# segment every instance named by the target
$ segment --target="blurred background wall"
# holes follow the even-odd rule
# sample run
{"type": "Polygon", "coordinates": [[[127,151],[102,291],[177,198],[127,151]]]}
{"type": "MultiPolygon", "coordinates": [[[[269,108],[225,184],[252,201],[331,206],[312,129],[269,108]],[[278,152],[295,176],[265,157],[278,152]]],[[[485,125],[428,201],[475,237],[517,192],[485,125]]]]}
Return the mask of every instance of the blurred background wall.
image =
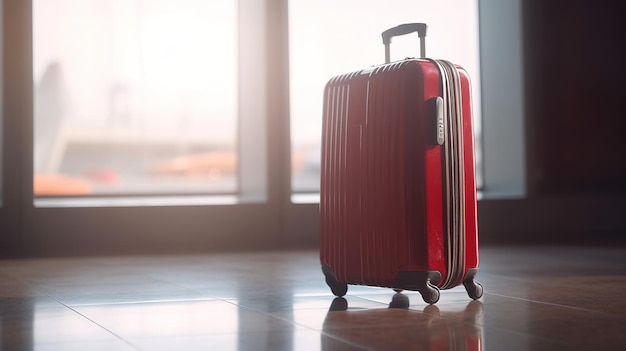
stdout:
{"type": "MultiPolygon", "coordinates": [[[[623,242],[626,226],[623,216],[626,211],[626,164],[624,94],[626,73],[621,67],[624,49],[626,3],[613,1],[555,1],[523,0],[520,2],[524,93],[523,122],[525,196],[516,200],[482,201],[480,215],[482,240],[486,243],[535,243],[540,242],[563,243],[582,243],[623,242]]],[[[483,16],[481,20],[481,40],[485,32],[498,37],[500,22],[493,17],[483,16]]],[[[480,45],[483,59],[500,55],[506,58],[508,54],[492,43],[484,40],[480,45]]],[[[506,14],[505,2],[480,0],[481,15],[493,14],[494,9],[500,8],[506,14]]],[[[485,96],[483,100],[484,111],[489,111],[488,105],[500,103],[485,96]]],[[[490,134],[486,124],[485,131],[486,150],[495,130],[490,134]]],[[[487,73],[491,67],[483,65],[481,69],[487,73]]],[[[485,123],[489,123],[489,116],[485,116],[485,123]]]]}

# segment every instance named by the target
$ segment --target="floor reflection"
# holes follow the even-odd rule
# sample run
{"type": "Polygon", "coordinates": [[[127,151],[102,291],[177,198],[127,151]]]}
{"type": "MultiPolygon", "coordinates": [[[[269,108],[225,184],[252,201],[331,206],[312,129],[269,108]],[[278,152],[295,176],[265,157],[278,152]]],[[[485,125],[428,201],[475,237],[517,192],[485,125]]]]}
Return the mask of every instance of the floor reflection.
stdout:
{"type": "Polygon", "coordinates": [[[453,350],[623,350],[626,343],[626,295],[620,293],[626,283],[626,249],[562,249],[534,248],[484,250],[481,278],[489,289],[480,301],[471,301],[462,287],[447,290],[436,305],[426,305],[418,292],[405,291],[396,295],[389,289],[352,286],[345,298],[335,298],[330,294],[319,269],[317,252],[250,253],[146,257],[21,260],[0,260],[0,350],[84,350],[97,351],[178,350],[275,351],[448,349],[453,350]]]}
{"type": "Polygon", "coordinates": [[[323,331],[321,339],[322,350],[347,350],[361,347],[370,349],[409,350],[435,349],[458,350],[483,350],[483,333],[481,320],[484,313],[483,304],[479,301],[472,301],[459,310],[452,306],[443,306],[429,305],[420,310],[410,307],[409,296],[397,292],[392,298],[387,309],[350,309],[347,300],[340,297],[333,300],[323,324],[323,331]]]}

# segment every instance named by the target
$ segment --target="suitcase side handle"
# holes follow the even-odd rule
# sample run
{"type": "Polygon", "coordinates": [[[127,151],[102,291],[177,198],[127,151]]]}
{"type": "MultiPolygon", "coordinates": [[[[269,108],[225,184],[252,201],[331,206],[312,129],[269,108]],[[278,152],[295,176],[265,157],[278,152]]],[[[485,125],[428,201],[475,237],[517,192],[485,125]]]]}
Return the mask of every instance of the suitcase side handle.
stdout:
{"type": "Polygon", "coordinates": [[[410,33],[417,32],[420,39],[420,57],[425,57],[425,38],[427,30],[427,25],[424,23],[410,23],[406,24],[402,24],[392,28],[385,30],[382,34],[383,43],[385,46],[385,63],[390,63],[390,45],[392,37],[397,36],[405,35],[410,33]]]}

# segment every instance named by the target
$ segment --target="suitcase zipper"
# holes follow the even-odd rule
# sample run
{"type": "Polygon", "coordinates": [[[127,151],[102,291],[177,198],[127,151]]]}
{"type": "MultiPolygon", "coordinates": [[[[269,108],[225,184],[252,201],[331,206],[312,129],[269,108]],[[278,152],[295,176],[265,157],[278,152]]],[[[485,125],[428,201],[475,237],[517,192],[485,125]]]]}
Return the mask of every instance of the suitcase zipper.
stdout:
{"type": "Polygon", "coordinates": [[[457,69],[452,63],[443,60],[429,60],[439,69],[441,80],[441,94],[444,101],[443,107],[444,125],[444,137],[442,161],[442,169],[444,176],[443,182],[444,210],[444,226],[447,268],[447,272],[441,284],[442,289],[451,288],[460,284],[464,276],[465,250],[465,224],[464,215],[465,211],[464,196],[465,192],[464,185],[464,178],[462,122],[461,96],[460,77],[457,69]]]}

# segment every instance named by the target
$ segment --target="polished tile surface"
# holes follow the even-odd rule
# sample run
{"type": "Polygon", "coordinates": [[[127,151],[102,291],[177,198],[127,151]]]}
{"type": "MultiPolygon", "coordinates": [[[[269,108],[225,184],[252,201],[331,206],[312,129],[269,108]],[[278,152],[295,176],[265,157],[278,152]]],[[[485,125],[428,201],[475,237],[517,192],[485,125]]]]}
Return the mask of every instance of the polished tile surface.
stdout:
{"type": "Polygon", "coordinates": [[[485,295],[478,301],[470,301],[462,287],[444,291],[437,305],[427,305],[416,292],[394,293],[391,289],[351,286],[345,298],[334,298],[324,282],[315,251],[270,252],[167,256],[21,260],[0,260],[0,350],[424,350],[626,350],[626,248],[483,247],[479,279],[485,287],[485,295]]]}

